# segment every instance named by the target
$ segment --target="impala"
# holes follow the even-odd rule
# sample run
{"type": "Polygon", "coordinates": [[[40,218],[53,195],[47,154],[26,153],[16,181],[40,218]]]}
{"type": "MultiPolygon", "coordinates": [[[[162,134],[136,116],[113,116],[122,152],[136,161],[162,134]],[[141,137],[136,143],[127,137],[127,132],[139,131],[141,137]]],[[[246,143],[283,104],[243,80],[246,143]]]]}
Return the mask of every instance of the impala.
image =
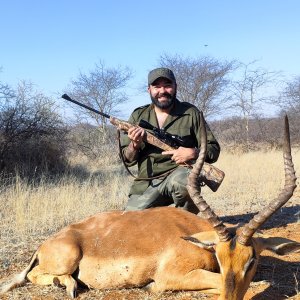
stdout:
{"type": "Polygon", "coordinates": [[[255,232],[267,219],[290,199],[296,186],[296,178],[292,160],[287,116],[285,122],[284,156],[285,184],[277,198],[272,201],[247,224],[237,230],[227,228],[202,197],[197,179],[203,165],[206,151],[206,135],[204,126],[202,126],[201,150],[198,159],[191,172],[188,182],[188,189],[191,197],[200,210],[202,218],[177,208],[163,207],[131,212],[117,211],[103,212],[66,227],[43,243],[34,254],[29,264],[23,271],[1,286],[0,294],[8,291],[14,287],[23,283],[27,277],[32,283],[44,285],[59,283],[65,286],[69,296],[75,299],[78,282],[90,288],[100,289],[141,287],[153,292],[172,290],[201,290],[205,292],[219,294],[219,299],[243,299],[256,270],[261,250],[268,249],[281,255],[300,251],[300,243],[279,237],[256,237],[255,232]]]}

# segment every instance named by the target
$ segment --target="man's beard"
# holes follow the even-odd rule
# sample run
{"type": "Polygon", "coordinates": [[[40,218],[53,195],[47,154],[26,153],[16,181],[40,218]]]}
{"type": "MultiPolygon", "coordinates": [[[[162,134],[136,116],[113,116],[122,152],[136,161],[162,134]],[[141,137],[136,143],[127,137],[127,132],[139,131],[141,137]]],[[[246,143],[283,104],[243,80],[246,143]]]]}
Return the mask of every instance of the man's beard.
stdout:
{"type": "Polygon", "coordinates": [[[150,96],[151,99],[153,104],[159,108],[163,109],[167,109],[171,107],[173,104],[176,98],[176,92],[172,97],[172,95],[168,93],[164,93],[164,94],[158,96],[165,96],[167,99],[167,101],[161,102],[157,99],[151,95],[150,96]]]}

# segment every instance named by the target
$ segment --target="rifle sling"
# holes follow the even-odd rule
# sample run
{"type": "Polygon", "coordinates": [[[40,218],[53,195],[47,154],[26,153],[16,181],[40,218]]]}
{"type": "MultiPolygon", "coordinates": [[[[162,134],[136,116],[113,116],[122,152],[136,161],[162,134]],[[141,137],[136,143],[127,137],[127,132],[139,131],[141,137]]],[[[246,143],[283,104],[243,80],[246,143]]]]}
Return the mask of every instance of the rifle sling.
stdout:
{"type": "Polygon", "coordinates": [[[117,132],[118,140],[119,151],[119,155],[125,168],[130,175],[138,181],[147,180],[151,180],[160,178],[165,177],[172,173],[177,167],[171,170],[165,172],[159,175],[151,177],[143,178],[135,176],[129,169],[125,161],[125,158],[123,153],[122,150],[120,136],[120,131],[118,128],[117,132]]]}

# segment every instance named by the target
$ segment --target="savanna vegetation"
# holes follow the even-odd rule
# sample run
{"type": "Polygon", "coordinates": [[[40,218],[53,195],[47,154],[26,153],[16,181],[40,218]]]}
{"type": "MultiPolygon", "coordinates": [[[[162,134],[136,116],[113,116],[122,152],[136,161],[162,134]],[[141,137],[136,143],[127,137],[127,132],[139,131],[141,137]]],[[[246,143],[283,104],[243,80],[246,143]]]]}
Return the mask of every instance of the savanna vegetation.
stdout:
{"type": "MultiPolygon", "coordinates": [[[[65,225],[100,211],[123,208],[132,178],[125,171],[118,156],[116,131],[106,120],[79,107],[72,121],[65,119],[61,110],[54,99],[37,90],[33,83],[22,81],[14,88],[0,79],[0,255],[0,280],[21,269],[41,242],[65,225]]],[[[159,58],[159,64],[173,69],[178,80],[178,98],[193,103],[204,112],[223,150],[216,166],[224,171],[226,176],[219,190],[215,194],[205,186],[202,193],[212,207],[226,222],[245,222],[278,193],[283,182],[283,167],[281,149],[284,112],[289,115],[293,150],[293,157],[297,174],[300,174],[300,76],[283,81],[281,74],[260,68],[257,61],[246,64],[235,62],[220,61],[210,57],[186,58],[179,55],[172,56],[165,54],[159,58]],[[265,110],[271,104],[277,107],[277,113],[270,117],[265,110]]],[[[109,114],[118,115],[118,106],[128,100],[126,89],[134,73],[127,67],[110,68],[100,61],[90,73],[81,73],[71,83],[68,94],[79,101],[109,114]]],[[[295,299],[299,297],[300,283],[299,255],[289,256],[281,264],[276,257],[270,257],[267,253],[246,297],[256,299],[295,299]],[[279,268],[285,268],[286,273],[279,268]]],[[[300,220],[300,192],[299,186],[289,203],[264,226],[263,230],[272,235],[286,236],[299,241],[300,220]]],[[[161,295],[150,295],[145,292],[133,290],[120,293],[115,291],[82,293],[79,299],[213,299],[198,292],[176,293],[165,293],[161,295]]],[[[5,299],[64,299],[65,295],[58,287],[40,288],[28,285],[8,293],[5,299]]]]}

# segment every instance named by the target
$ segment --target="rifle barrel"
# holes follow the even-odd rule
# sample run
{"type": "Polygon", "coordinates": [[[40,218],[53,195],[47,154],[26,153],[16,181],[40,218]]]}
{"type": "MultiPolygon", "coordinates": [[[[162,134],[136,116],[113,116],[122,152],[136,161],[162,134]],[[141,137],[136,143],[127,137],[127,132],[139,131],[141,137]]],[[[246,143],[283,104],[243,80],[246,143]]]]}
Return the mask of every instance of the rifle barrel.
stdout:
{"type": "Polygon", "coordinates": [[[95,109],[84,104],[70,98],[67,94],[63,94],[61,97],[66,100],[74,103],[89,110],[94,112],[109,119],[110,117],[111,116],[107,114],[99,111],[95,109]]]}

